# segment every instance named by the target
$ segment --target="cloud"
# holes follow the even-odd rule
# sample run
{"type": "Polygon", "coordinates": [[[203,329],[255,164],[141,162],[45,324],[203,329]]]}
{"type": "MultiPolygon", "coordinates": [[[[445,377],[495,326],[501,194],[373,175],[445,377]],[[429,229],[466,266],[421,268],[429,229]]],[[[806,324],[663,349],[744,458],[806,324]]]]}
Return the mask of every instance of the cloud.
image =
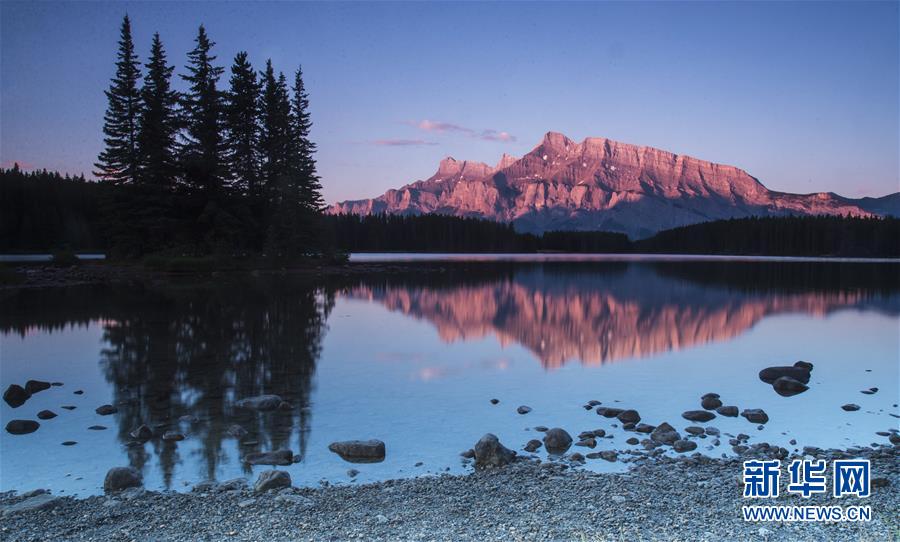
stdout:
{"type": "Polygon", "coordinates": [[[403,123],[423,131],[435,133],[457,133],[466,135],[470,137],[485,141],[514,142],[518,139],[507,132],[493,129],[488,129],[478,130],[452,123],[426,119],[418,121],[405,121],[403,123]]]}
{"type": "Polygon", "coordinates": [[[419,146],[436,145],[439,143],[432,141],[428,141],[421,139],[379,139],[371,142],[371,144],[378,146],[419,146]]]}

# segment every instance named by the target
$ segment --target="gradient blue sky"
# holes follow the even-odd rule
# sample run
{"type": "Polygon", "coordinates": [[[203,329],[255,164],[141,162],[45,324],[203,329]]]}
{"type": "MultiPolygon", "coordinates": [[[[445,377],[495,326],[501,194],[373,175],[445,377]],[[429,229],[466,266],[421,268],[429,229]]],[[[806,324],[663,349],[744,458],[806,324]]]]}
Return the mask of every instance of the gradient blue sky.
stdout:
{"type": "Polygon", "coordinates": [[[15,160],[29,166],[88,173],[100,147],[105,88],[112,73],[119,23],[126,11],[130,14],[139,54],[145,59],[153,31],[160,31],[171,61],[180,73],[200,22],[216,42],[220,65],[228,66],[237,50],[247,50],[258,68],[271,56],[276,68],[290,73],[302,62],[310,95],[326,201],[370,196],[432,174],[440,157],[449,156],[495,163],[504,151],[518,156],[530,150],[547,130],[561,131],[575,140],[597,135],[656,147],[744,168],[772,189],[799,192],[834,191],[847,196],[880,195],[900,190],[900,47],[898,3],[506,3],[64,3],[3,1],[0,5],[0,160],[6,166],[15,160]]]}

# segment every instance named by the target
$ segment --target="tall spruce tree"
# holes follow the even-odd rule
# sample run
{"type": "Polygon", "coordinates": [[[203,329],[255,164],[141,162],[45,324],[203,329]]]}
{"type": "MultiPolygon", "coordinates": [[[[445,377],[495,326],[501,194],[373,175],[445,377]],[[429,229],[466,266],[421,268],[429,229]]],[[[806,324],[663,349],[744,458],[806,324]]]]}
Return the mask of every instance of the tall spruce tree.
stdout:
{"type": "Polygon", "coordinates": [[[143,104],[139,135],[139,147],[141,158],[141,169],[140,174],[142,181],[160,187],[170,188],[174,186],[177,173],[177,159],[176,152],[179,123],[177,108],[179,98],[177,92],[171,90],[170,81],[174,66],[166,65],[166,55],[158,33],[153,38],[149,62],[146,64],[147,72],[141,94],[143,104]]]}
{"type": "Polygon", "coordinates": [[[271,60],[267,60],[266,68],[262,75],[262,92],[260,106],[261,129],[260,134],[260,149],[262,156],[262,172],[269,198],[280,197],[277,192],[279,184],[283,184],[286,176],[290,173],[291,141],[290,103],[284,77],[276,78],[271,60]]]}
{"type": "Polygon", "coordinates": [[[210,53],[215,43],[208,38],[205,29],[201,24],[195,41],[196,46],[188,55],[189,61],[187,67],[189,74],[180,76],[189,84],[189,89],[183,98],[184,121],[186,126],[185,140],[182,149],[182,159],[185,170],[186,180],[192,188],[214,193],[220,189],[225,172],[223,156],[224,145],[222,136],[223,118],[223,104],[222,95],[216,86],[224,68],[212,65],[216,57],[210,53]]]}
{"type": "Polygon", "coordinates": [[[295,73],[291,106],[292,112],[292,134],[293,154],[295,173],[298,177],[300,203],[309,210],[319,211],[325,203],[321,193],[321,186],[320,179],[317,174],[314,155],[316,148],[315,143],[310,140],[310,132],[312,125],[309,109],[309,101],[302,77],[302,67],[298,67],[295,73]]]}
{"type": "Polygon", "coordinates": [[[139,60],[134,50],[129,16],[125,15],[121,27],[115,74],[107,91],[108,106],[104,118],[104,150],[99,154],[94,174],[101,179],[119,183],[136,181],[139,173],[140,155],[138,145],[140,106],[140,94],[138,88],[138,82],[141,76],[139,60]]]}
{"type": "Polygon", "coordinates": [[[247,53],[242,51],[237,54],[231,69],[230,90],[227,96],[225,117],[226,123],[225,141],[226,145],[226,159],[233,186],[241,193],[254,197],[259,196],[260,182],[260,128],[259,123],[260,101],[259,95],[261,90],[256,73],[249,61],[247,53]]]}

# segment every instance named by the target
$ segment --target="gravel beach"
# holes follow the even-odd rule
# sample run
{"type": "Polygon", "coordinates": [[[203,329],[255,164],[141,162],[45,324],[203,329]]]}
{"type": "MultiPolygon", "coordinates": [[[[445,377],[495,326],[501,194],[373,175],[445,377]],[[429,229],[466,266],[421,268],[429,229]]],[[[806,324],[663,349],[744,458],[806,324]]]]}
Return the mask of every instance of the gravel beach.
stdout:
{"type": "Polygon", "coordinates": [[[736,459],[710,459],[705,457],[661,458],[619,474],[596,474],[560,463],[523,460],[499,469],[491,469],[460,476],[440,476],[362,485],[313,488],[285,488],[257,494],[242,480],[219,484],[201,484],[188,493],[157,493],[135,488],[110,496],[97,496],[79,500],[44,495],[43,509],[19,512],[8,509],[26,498],[9,493],[0,496],[0,507],[4,508],[0,539],[9,541],[118,540],[128,541],[287,540],[780,540],[897,540],[900,525],[900,457],[896,449],[887,448],[872,459],[872,476],[880,479],[869,498],[833,499],[829,496],[805,499],[782,492],[780,498],[750,502],[742,497],[741,462],[736,459]],[[748,504],[815,505],[871,505],[873,517],[869,523],[753,523],[742,520],[741,507],[748,504]]]}

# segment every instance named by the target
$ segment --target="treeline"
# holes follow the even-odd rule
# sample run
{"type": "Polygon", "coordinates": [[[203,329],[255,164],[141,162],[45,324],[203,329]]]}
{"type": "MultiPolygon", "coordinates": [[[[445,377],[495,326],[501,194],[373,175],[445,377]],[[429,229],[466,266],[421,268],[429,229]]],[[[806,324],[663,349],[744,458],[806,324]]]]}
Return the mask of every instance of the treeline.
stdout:
{"type": "Polygon", "coordinates": [[[633,243],[634,252],[656,253],[791,256],[892,257],[900,257],[900,219],[891,217],[882,218],[874,217],[870,218],[831,216],[790,216],[786,217],[757,217],[707,222],[663,231],[648,239],[633,243]]]}
{"type": "Polygon", "coordinates": [[[322,250],[318,220],[323,201],[314,158],[315,145],[309,138],[311,126],[308,97],[300,68],[296,70],[290,87],[284,73],[276,73],[270,60],[260,73],[249,62],[247,52],[239,52],[232,62],[226,90],[219,84],[225,68],[215,65],[214,44],[201,25],[180,78],[186,85],[184,93],[174,90],[171,79],[175,68],[168,64],[166,52],[158,32],[153,38],[149,57],[142,67],[134,48],[130,20],[126,15],[121,26],[115,74],[106,93],[108,105],[104,120],[104,147],[96,162],[94,174],[102,181],[118,187],[100,202],[108,246],[113,255],[132,257],[154,252],[201,253],[259,253],[288,257],[322,250]]]}

